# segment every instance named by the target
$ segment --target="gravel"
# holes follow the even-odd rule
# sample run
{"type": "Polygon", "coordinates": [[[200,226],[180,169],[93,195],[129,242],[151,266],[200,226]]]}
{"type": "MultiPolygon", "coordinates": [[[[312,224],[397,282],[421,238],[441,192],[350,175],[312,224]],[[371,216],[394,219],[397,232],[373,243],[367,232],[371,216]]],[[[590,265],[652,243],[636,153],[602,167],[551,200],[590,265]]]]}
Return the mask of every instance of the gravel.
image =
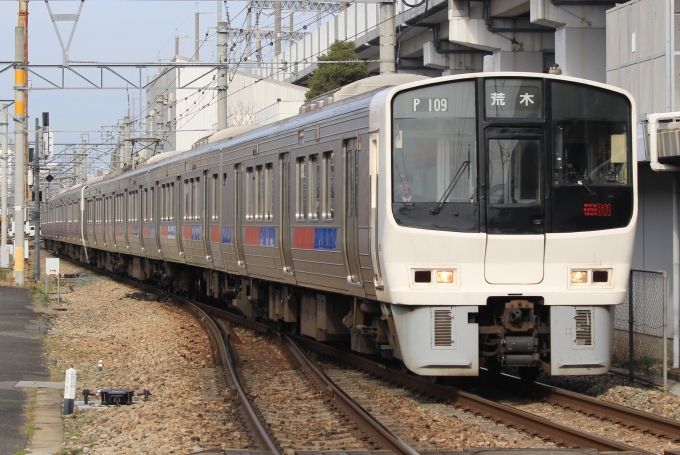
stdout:
{"type": "Polygon", "coordinates": [[[62,260],[60,272],[65,273],[81,272],[80,278],[62,281],[62,303],[51,302],[44,310],[51,320],[52,329],[46,337],[46,354],[51,360],[53,380],[63,381],[66,368],[74,367],[78,375],[77,400],[82,400],[82,389],[133,389],[137,394],[146,388],[152,393],[148,401],[136,396],[137,403],[131,406],[112,407],[101,406],[86,410],[77,409],[73,415],[64,419],[65,442],[64,449],[82,449],[83,453],[102,454],[181,454],[213,448],[230,449],[250,448],[250,441],[238,421],[235,403],[228,398],[221,371],[216,365],[207,334],[193,317],[177,306],[168,303],[132,299],[126,296],[137,291],[131,288],[86,272],[62,260]],[[97,362],[102,359],[103,371],[98,371],[97,362]]]}
{"type": "Polygon", "coordinates": [[[637,382],[632,382],[625,378],[613,375],[597,376],[554,377],[542,376],[538,381],[551,385],[587,395],[610,402],[674,419],[680,419],[680,397],[637,382]]]}

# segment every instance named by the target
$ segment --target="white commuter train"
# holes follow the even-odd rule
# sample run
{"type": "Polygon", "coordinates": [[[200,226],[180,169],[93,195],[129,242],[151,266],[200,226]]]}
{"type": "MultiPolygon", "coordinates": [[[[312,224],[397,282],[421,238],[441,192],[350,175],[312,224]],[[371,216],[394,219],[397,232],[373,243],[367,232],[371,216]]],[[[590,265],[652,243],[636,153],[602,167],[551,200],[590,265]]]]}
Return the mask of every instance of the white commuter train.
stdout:
{"type": "Polygon", "coordinates": [[[603,374],[610,367],[614,308],[625,299],[637,215],[635,145],[632,136],[636,108],[631,95],[617,88],[576,78],[532,73],[482,73],[420,80],[378,88],[242,134],[64,191],[47,203],[43,215],[43,235],[50,249],[141,280],[158,280],[169,289],[232,305],[246,316],[286,323],[292,330],[321,341],[347,341],[353,350],[401,360],[414,373],[431,376],[476,376],[481,368],[517,367],[527,377],[542,369],[553,375],[603,374]]]}

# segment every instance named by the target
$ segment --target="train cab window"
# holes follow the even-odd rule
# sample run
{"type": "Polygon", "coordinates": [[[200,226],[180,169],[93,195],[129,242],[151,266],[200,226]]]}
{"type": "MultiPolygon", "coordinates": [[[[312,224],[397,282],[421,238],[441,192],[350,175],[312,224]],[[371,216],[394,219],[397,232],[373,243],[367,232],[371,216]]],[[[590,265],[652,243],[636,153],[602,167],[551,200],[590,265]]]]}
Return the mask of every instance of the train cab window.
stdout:
{"type": "Polygon", "coordinates": [[[553,167],[554,185],[603,185],[612,186],[631,185],[629,157],[631,153],[629,142],[630,133],[629,128],[630,106],[626,98],[622,95],[591,87],[562,82],[552,82],[553,148],[553,167]]]}
{"type": "Polygon", "coordinates": [[[267,163],[264,168],[264,221],[273,221],[273,199],[274,201],[273,194],[274,182],[273,163],[267,163]]]}
{"type": "Polygon", "coordinates": [[[504,139],[489,139],[489,184],[488,193],[489,203],[493,205],[518,204],[528,205],[541,203],[540,191],[541,187],[540,156],[541,144],[539,140],[531,139],[516,140],[504,139]]]}
{"type": "Polygon", "coordinates": [[[474,81],[462,81],[403,92],[395,97],[393,104],[392,172],[393,200],[394,204],[415,203],[437,203],[447,192],[451,183],[456,183],[444,203],[475,203],[477,199],[476,131],[475,86],[474,81]]]}
{"type": "Polygon", "coordinates": [[[301,157],[296,160],[296,220],[306,220],[307,202],[307,186],[306,163],[305,157],[301,157]]]}
{"type": "Polygon", "coordinates": [[[253,167],[247,167],[246,170],[246,217],[245,215],[246,221],[253,221],[255,217],[255,206],[256,178],[253,167]]]}
{"type": "Polygon", "coordinates": [[[330,151],[323,154],[323,205],[322,209],[323,219],[332,220],[334,216],[335,195],[334,190],[335,177],[334,162],[334,153],[330,151]]]}
{"type": "Polygon", "coordinates": [[[320,218],[321,206],[320,208],[321,200],[321,179],[322,175],[320,166],[319,155],[315,154],[309,157],[310,192],[309,220],[317,220],[320,218]]]}

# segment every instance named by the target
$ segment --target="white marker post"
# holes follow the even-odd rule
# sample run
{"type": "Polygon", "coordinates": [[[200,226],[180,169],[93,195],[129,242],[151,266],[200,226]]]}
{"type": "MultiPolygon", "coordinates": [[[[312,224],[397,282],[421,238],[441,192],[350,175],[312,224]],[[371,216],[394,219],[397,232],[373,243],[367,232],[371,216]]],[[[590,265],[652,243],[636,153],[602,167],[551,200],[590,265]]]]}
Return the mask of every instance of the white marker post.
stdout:
{"type": "Polygon", "coordinates": [[[70,367],[66,372],[65,386],[64,391],[64,396],[63,415],[69,415],[73,413],[74,409],[74,404],[77,374],[76,370],[70,367]]]}
{"type": "Polygon", "coordinates": [[[60,291],[59,286],[60,288],[59,277],[59,258],[46,258],[46,294],[48,294],[48,276],[57,276],[57,283],[58,305],[60,302],[60,291]]]}
{"type": "Polygon", "coordinates": [[[100,359],[98,362],[98,368],[99,372],[102,372],[103,370],[103,361],[100,359]]]}

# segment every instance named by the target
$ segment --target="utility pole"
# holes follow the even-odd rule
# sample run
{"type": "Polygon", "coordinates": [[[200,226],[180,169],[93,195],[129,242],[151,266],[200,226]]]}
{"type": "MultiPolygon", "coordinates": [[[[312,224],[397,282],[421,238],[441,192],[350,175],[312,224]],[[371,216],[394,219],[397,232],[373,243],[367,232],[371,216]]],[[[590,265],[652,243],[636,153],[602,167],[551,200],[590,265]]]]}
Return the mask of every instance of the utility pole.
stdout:
{"type": "Polygon", "coordinates": [[[199,20],[200,14],[213,14],[206,12],[199,12],[197,8],[195,15],[195,50],[194,54],[193,59],[200,60],[199,56],[200,42],[200,33],[199,20]]]}
{"type": "Polygon", "coordinates": [[[87,180],[86,177],[86,140],[82,138],[81,145],[81,149],[80,154],[76,154],[78,166],[76,175],[79,181],[75,184],[83,183],[87,180]]]}
{"type": "Polygon", "coordinates": [[[275,37],[274,41],[275,45],[275,56],[278,56],[281,52],[281,3],[277,1],[274,5],[275,23],[275,37]]]}
{"type": "MultiPolygon", "coordinates": [[[[39,182],[40,168],[39,161],[41,152],[40,148],[42,132],[39,125],[39,119],[35,118],[35,138],[34,157],[33,170],[34,176],[33,180],[34,200],[34,225],[35,229],[34,242],[34,279],[36,283],[40,283],[40,187],[39,182]]],[[[43,113],[43,120],[44,118],[47,113],[43,113]]]]}
{"type": "MultiPolygon", "coordinates": [[[[14,276],[16,285],[21,286],[25,285],[24,238],[24,203],[25,197],[24,161],[26,129],[24,123],[26,119],[25,110],[26,72],[24,58],[25,27],[15,27],[15,34],[15,115],[14,119],[15,133],[15,170],[14,174],[15,182],[14,189],[15,193],[14,202],[15,237],[14,252],[15,259],[14,264],[14,276]]],[[[22,1],[20,4],[26,3],[22,1]]]]}
{"type": "MultiPolygon", "coordinates": [[[[162,141],[164,138],[164,121],[163,96],[156,96],[156,103],[154,120],[155,124],[155,137],[161,141],[162,141]]],[[[161,145],[161,151],[165,151],[162,142],[158,143],[161,145]]]]}
{"type": "MultiPolygon", "coordinates": [[[[24,28],[23,51],[23,63],[27,66],[29,62],[28,57],[28,0],[19,0],[18,26],[24,28]]],[[[22,200],[22,207],[29,194],[28,191],[28,181],[27,177],[28,173],[28,152],[29,146],[27,123],[23,123],[24,135],[23,139],[24,143],[24,157],[22,170],[22,174],[24,177],[23,185],[24,197],[22,200]]],[[[23,82],[24,90],[24,111],[25,117],[24,122],[27,122],[28,103],[29,99],[27,87],[28,85],[28,72],[24,66],[24,78],[23,82]]]]}
{"type": "Polygon", "coordinates": [[[226,22],[218,22],[217,37],[217,51],[219,67],[218,72],[217,91],[218,89],[217,98],[218,96],[217,107],[218,112],[217,129],[220,131],[227,128],[228,109],[227,98],[227,55],[227,43],[228,31],[226,22]]]}
{"type": "Polygon", "coordinates": [[[1,237],[1,246],[7,245],[7,233],[8,229],[7,222],[7,208],[8,186],[7,178],[8,156],[8,111],[7,113],[8,105],[3,103],[2,110],[2,121],[0,124],[2,127],[2,176],[1,203],[1,209],[2,213],[0,218],[1,222],[0,229],[2,230],[1,237]]]}
{"type": "Polygon", "coordinates": [[[125,164],[130,167],[132,161],[131,154],[130,129],[130,120],[129,116],[125,116],[123,120],[123,146],[122,146],[124,158],[123,159],[125,164]]]}
{"type": "Polygon", "coordinates": [[[393,1],[388,3],[380,3],[379,11],[380,17],[380,24],[379,28],[380,38],[380,50],[379,54],[380,62],[379,66],[380,70],[380,74],[396,73],[396,61],[395,63],[396,51],[395,22],[394,18],[395,14],[395,5],[393,1]]]}

